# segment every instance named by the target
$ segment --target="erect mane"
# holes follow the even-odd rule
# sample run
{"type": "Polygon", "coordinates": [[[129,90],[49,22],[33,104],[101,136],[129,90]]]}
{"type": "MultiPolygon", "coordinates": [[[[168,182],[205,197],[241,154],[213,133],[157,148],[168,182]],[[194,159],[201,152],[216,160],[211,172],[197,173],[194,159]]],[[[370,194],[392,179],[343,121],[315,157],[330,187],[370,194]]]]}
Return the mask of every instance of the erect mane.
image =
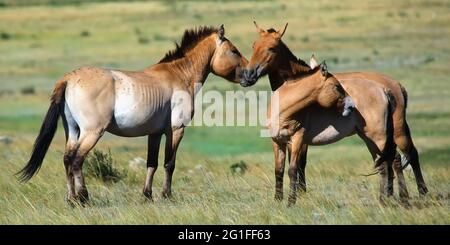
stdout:
{"type": "Polygon", "coordinates": [[[202,26],[192,29],[186,29],[182,37],[181,44],[175,43],[175,49],[167,52],[163,58],[158,63],[163,63],[168,62],[184,57],[186,53],[196,45],[200,41],[214,33],[218,32],[217,28],[209,26],[202,26]]]}

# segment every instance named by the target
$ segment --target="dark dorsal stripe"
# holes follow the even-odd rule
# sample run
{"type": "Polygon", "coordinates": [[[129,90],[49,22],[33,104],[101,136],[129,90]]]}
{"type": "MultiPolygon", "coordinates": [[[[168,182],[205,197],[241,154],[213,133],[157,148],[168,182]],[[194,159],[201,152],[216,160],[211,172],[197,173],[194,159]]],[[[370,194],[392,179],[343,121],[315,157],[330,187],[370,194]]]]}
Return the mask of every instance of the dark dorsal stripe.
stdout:
{"type": "Polygon", "coordinates": [[[184,57],[186,53],[196,45],[200,41],[214,33],[217,33],[218,29],[210,26],[201,26],[199,27],[185,30],[181,42],[181,44],[175,43],[176,46],[175,49],[170,51],[165,54],[164,58],[159,61],[159,63],[163,63],[168,62],[184,57]]]}

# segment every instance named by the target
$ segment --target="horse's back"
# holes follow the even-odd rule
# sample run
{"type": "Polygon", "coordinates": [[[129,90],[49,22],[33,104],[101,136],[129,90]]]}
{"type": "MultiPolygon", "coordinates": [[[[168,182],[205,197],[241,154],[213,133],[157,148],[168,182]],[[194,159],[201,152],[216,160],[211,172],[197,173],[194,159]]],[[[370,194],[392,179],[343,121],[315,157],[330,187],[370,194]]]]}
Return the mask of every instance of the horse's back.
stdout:
{"type": "Polygon", "coordinates": [[[404,97],[405,92],[403,87],[400,82],[384,74],[375,72],[349,72],[347,73],[338,73],[334,76],[342,83],[348,84],[347,87],[352,85],[352,81],[366,81],[368,86],[371,84],[375,83],[387,90],[394,96],[396,100],[396,104],[398,108],[405,108],[406,99],[404,97]]]}
{"type": "Polygon", "coordinates": [[[387,127],[386,120],[389,106],[387,97],[383,86],[375,82],[368,80],[353,77],[353,78],[340,81],[343,88],[353,100],[356,108],[349,116],[343,116],[334,109],[328,109],[315,105],[311,106],[304,112],[306,116],[304,117],[305,137],[306,143],[310,145],[324,145],[333,143],[338,141],[357,132],[362,132],[370,136],[377,136],[384,137],[387,127]]]}
{"type": "Polygon", "coordinates": [[[394,131],[394,135],[402,135],[407,133],[406,121],[405,114],[406,116],[407,98],[407,94],[406,89],[402,86],[400,82],[390,77],[380,73],[370,72],[353,72],[349,73],[340,73],[336,75],[338,79],[341,83],[347,83],[347,87],[353,86],[352,80],[354,79],[371,81],[371,82],[379,84],[381,86],[392,95],[395,100],[395,108],[392,115],[393,121],[394,131]]]}
{"type": "Polygon", "coordinates": [[[370,79],[366,76],[357,75],[359,76],[352,75],[354,76],[343,76],[339,77],[339,81],[344,89],[352,98],[355,104],[356,109],[363,119],[363,128],[359,129],[362,132],[370,137],[384,137],[387,129],[387,121],[389,110],[389,102],[387,94],[388,89],[379,82],[370,79]]]}

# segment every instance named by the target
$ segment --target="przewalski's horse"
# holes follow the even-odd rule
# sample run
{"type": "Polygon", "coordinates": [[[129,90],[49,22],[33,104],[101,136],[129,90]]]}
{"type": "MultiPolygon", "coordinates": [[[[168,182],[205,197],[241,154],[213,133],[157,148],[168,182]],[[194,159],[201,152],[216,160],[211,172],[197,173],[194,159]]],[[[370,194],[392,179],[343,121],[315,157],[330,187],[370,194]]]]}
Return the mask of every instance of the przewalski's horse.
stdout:
{"type": "Polygon", "coordinates": [[[222,77],[231,82],[240,83],[241,73],[248,61],[240,53],[232,43],[224,37],[223,24],[220,28],[204,27],[185,31],[180,45],[176,44],[176,49],[167,53],[160,62],[141,71],[126,71],[93,67],[84,67],[68,73],[56,83],[51,99],[51,104],[34,145],[31,157],[27,165],[20,171],[22,180],[29,180],[39,169],[56,130],[58,118],[62,116],[66,137],[66,146],[64,158],[68,187],[68,199],[83,202],[88,200],[88,193],[82,171],[82,167],[86,156],[105,131],[119,136],[128,137],[148,136],[147,175],[143,192],[147,198],[152,199],[152,185],[153,177],[158,165],[158,155],[161,138],[164,133],[166,140],[164,165],[165,173],[162,196],[170,198],[172,178],[175,166],[176,153],[187,123],[181,114],[188,115],[190,121],[194,112],[193,104],[195,92],[194,84],[203,84],[210,72],[222,77]],[[192,105],[188,109],[177,107],[180,98],[175,97],[176,93],[188,95],[187,101],[183,101],[184,105],[192,105]]]}
{"type": "MultiPolygon", "coordinates": [[[[421,172],[417,150],[414,146],[406,119],[407,94],[405,89],[396,81],[382,74],[363,72],[355,72],[353,73],[338,73],[333,75],[352,98],[356,106],[357,110],[348,117],[343,117],[333,111],[314,105],[307,108],[304,112],[315,125],[314,135],[319,136],[321,142],[301,142],[295,148],[293,153],[290,145],[279,145],[274,143],[274,149],[276,157],[276,198],[282,198],[282,182],[286,146],[290,154],[290,173],[291,183],[295,183],[299,179],[299,187],[302,191],[306,190],[305,174],[306,158],[308,145],[327,144],[335,142],[342,138],[356,133],[364,140],[379,170],[381,177],[380,187],[381,197],[393,195],[393,173],[392,168],[388,166],[395,156],[393,167],[397,175],[399,187],[399,194],[403,201],[409,197],[403,174],[399,155],[394,156],[396,145],[404,155],[407,163],[411,164],[415,175],[419,192],[422,196],[428,191],[421,172]],[[352,122],[355,127],[351,131],[347,130],[352,122]],[[359,120],[360,126],[356,125],[359,120]]],[[[253,43],[253,53],[244,75],[243,86],[251,86],[261,77],[268,74],[272,90],[275,91],[286,83],[295,82],[296,78],[310,72],[311,68],[306,63],[295,56],[281,40],[286,28],[277,31],[272,28],[266,31],[258,27],[255,23],[259,38],[253,43]]],[[[296,201],[294,195],[292,201],[296,201]]]]}

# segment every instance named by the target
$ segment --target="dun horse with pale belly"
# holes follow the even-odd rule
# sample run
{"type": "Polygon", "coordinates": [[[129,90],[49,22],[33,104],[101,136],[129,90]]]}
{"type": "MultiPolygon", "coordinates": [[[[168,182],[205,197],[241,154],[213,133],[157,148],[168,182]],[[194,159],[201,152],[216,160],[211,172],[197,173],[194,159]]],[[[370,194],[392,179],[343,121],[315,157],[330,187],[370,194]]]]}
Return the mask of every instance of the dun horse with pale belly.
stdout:
{"type": "Polygon", "coordinates": [[[186,122],[182,114],[188,113],[191,120],[194,111],[193,104],[195,92],[195,84],[203,84],[211,72],[233,83],[240,83],[242,70],[248,62],[224,35],[223,24],[220,28],[204,27],[185,31],[180,45],[177,44],[176,49],[167,53],[160,62],[141,71],[127,71],[94,67],[84,67],[66,74],[55,85],[51,99],[51,103],[34,146],[29,162],[20,172],[22,180],[29,180],[39,169],[57,128],[58,117],[62,117],[66,138],[66,144],[64,156],[68,190],[68,199],[83,203],[89,198],[82,170],[84,160],[89,152],[106,131],[124,137],[148,136],[147,175],[143,191],[147,198],[152,199],[152,180],[158,165],[158,153],[162,135],[166,136],[164,168],[165,172],[162,197],[171,197],[171,186],[177,150],[184,133],[186,122]],[[183,101],[183,105],[191,105],[188,109],[177,107],[177,92],[188,96],[187,101],[183,101]]]}

